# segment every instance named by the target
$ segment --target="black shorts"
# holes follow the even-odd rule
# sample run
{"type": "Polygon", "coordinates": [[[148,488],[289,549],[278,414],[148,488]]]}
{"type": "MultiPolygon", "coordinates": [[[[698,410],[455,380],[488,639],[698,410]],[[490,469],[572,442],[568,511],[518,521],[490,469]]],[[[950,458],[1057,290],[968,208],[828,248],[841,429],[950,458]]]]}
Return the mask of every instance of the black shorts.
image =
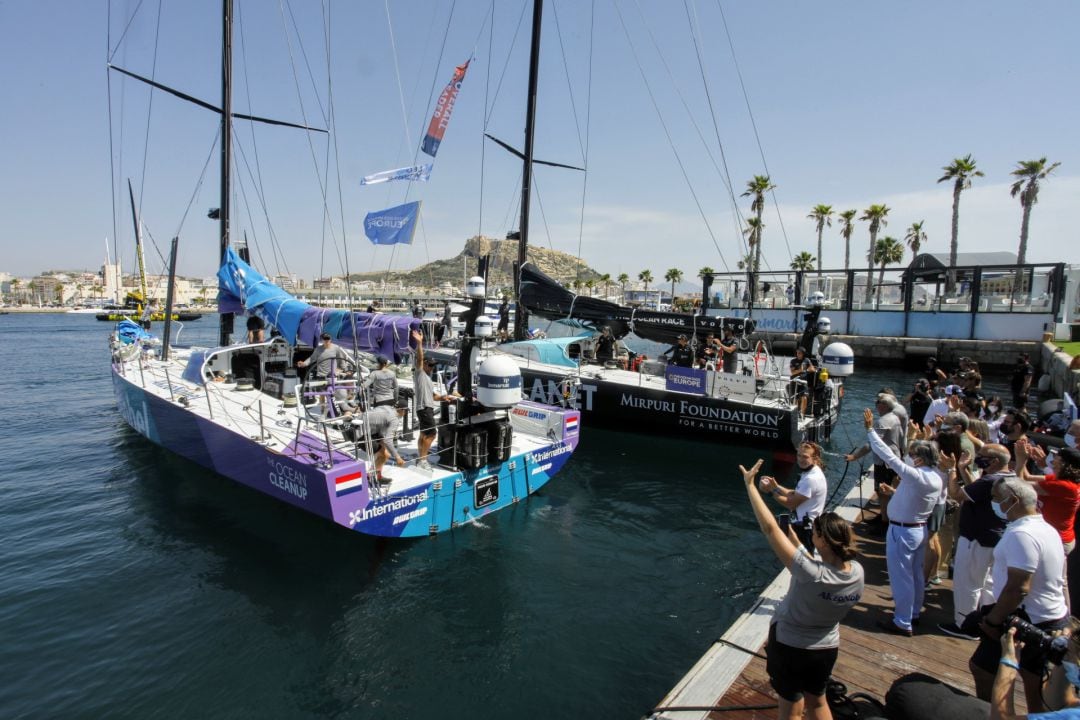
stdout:
{"type": "Polygon", "coordinates": [[[838,648],[810,649],[797,648],[780,643],[776,638],[776,623],[770,626],[766,651],[767,657],[766,669],[772,686],[778,696],[790,702],[796,702],[802,698],[804,693],[819,696],[824,694],[828,680],[838,655],[838,648]]]}
{"type": "MultiPolygon", "coordinates": [[[[979,644],[970,659],[972,664],[992,675],[996,675],[1001,653],[1001,644],[999,639],[992,639],[981,632],[979,644]]],[[[1045,669],[1046,663],[1045,653],[1035,644],[1025,644],[1020,651],[1019,664],[1021,669],[1033,674],[1041,676],[1045,669]]],[[[1060,619],[1035,623],[1035,626],[1048,633],[1065,628],[1068,624],[1068,616],[1060,619]]],[[[976,614],[980,617],[984,616],[993,606],[982,607],[976,614]]],[[[1030,622],[1030,619],[1021,607],[1015,614],[1030,622]]]]}
{"type": "Polygon", "coordinates": [[[422,408],[417,410],[417,417],[419,430],[422,435],[429,436],[436,434],[436,426],[433,408],[422,408]]]}

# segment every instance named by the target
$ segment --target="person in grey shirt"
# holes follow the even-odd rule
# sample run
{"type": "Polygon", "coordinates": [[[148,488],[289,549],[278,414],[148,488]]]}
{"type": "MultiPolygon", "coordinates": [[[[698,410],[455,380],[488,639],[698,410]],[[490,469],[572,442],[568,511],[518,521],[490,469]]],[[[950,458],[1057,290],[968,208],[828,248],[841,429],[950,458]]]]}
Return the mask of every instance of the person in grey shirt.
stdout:
{"type": "Polygon", "coordinates": [[[388,460],[393,457],[398,467],[403,467],[405,463],[394,442],[400,416],[404,412],[392,406],[386,405],[373,408],[367,412],[353,418],[352,422],[354,426],[368,422],[368,429],[372,438],[378,446],[374,461],[377,481],[381,483],[389,483],[388,479],[383,476],[382,470],[388,460]]]}
{"type": "Polygon", "coordinates": [[[839,641],[839,623],[851,608],[861,600],[864,587],[864,570],[857,560],[853,535],[847,522],[834,512],[825,513],[814,519],[811,542],[819,557],[814,557],[801,545],[789,526],[787,534],[780,528],[760,494],[755,479],[764,461],[760,460],[749,470],[740,465],[747,493],[759,526],[772,550],[791,575],[788,592],[777,610],[770,628],[767,650],[767,671],[771,684],[779,697],[779,718],[802,717],[805,709],[807,717],[819,717],[828,711],[824,694],[827,682],[838,655],[839,641]]]}
{"type": "Polygon", "coordinates": [[[398,393],[398,382],[396,374],[388,368],[389,359],[380,355],[377,359],[378,369],[370,373],[362,385],[362,389],[372,388],[373,398],[373,407],[390,406],[396,405],[398,393]]]}
{"type": "Polygon", "coordinates": [[[423,334],[414,330],[411,335],[416,342],[416,364],[413,372],[415,399],[415,405],[419,431],[418,444],[419,459],[416,467],[426,470],[431,467],[427,458],[432,444],[437,434],[437,429],[434,415],[437,401],[448,400],[457,395],[440,395],[435,393],[431,375],[435,363],[429,358],[425,358],[423,346],[423,334]]]}
{"type": "Polygon", "coordinates": [[[341,368],[343,363],[351,362],[347,352],[339,346],[332,343],[331,335],[324,332],[320,337],[321,342],[308,359],[297,362],[297,366],[302,368],[314,364],[316,378],[324,379],[329,377],[334,367],[341,368]]]}

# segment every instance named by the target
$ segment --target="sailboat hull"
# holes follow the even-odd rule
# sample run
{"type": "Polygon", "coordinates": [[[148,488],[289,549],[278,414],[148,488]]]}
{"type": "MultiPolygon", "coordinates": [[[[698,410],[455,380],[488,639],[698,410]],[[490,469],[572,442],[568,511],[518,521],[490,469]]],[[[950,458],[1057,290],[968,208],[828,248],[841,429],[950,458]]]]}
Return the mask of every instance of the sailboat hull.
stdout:
{"type": "Polygon", "coordinates": [[[150,390],[142,386],[147,377],[114,363],[112,376],[119,413],[131,428],[152,442],[233,481],[358,532],[387,537],[419,537],[441,532],[475,520],[517,502],[544,486],[563,465],[577,446],[578,413],[559,411],[564,429],[563,437],[512,455],[508,461],[473,471],[462,471],[442,476],[432,482],[395,493],[370,486],[366,464],[335,450],[329,454],[322,439],[302,430],[291,444],[277,451],[244,434],[190,410],[194,402],[207,403],[207,398],[176,381],[169,398],[169,381],[150,380],[150,390]]]}
{"type": "Polygon", "coordinates": [[[525,396],[536,402],[551,403],[564,402],[581,411],[586,426],[675,437],[689,440],[756,447],[771,450],[780,458],[791,458],[798,444],[806,440],[826,441],[838,415],[838,407],[819,417],[801,421],[791,407],[753,404],[732,399],[691,394],[629,382],[621,376],[634,374],[616,370],[581,375],[579,384],[567,385],[568,375],[525,365],[521,369],[525,396]]]}

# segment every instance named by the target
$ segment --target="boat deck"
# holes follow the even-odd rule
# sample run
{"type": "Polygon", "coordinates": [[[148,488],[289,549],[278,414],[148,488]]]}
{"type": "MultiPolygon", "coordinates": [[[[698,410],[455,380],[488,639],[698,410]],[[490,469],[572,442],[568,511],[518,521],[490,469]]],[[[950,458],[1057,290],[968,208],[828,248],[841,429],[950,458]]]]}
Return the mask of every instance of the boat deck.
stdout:
{"type": "MultiPolygon", "coordinates": [[[[936,626],[952,619],[951,581],[947,579],[927,591],[920,626],[912,639],[893,635],[875,627],[878,620],[891,618],[892,599],[886,572],[884,538],[864,535],[859,536],[859,558],[867,575],[863,601],[853,609],[841,625],[840,653],[832,677],[846,685],[849,693],[863,692],[884,702],[885,694],[896,679],[913,672],[921,672],[972,695],[975,689],[966,664],[977,643],[948,636],[940,632],[936,626]]],[[[653,711],[651,718],[728,720],[775,719],[777,696],[770,686],[763,657],[750,656],[747,649],[763,656],[769,619],[788,585],[788,574],[785,569],[762,593],[754,607],[737,620],[657,707],[700,707],[695,711],[653,711]],[[724,708],[749,706],[756,709],[720,710],[724,708]]],[[[862,520],[857,498],[846,500],[839,512],[850,519],[862,520]]],[[[1018,713],[1027,711],[1019,682],[1014,696],[1018,713]]],[[[865,518],[874,518],[877,512],[866,510],[865,518]]],[[[864,483],[864,492],[868,494],[870,482],[864,483]]]]}

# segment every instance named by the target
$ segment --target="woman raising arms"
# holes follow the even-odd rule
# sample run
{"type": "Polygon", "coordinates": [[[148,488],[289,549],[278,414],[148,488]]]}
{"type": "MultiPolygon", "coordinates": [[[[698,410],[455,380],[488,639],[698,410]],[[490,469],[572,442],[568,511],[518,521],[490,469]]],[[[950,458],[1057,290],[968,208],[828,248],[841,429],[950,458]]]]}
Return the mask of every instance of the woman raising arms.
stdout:
{"type": "Polygon", "coordinates": [[[852,533],[849,524],[836,513],[828,512],[814,518],[811,539],[818,558],[801,545],[794,533],[782,531],[754,483],[763,461],[759,459],[750,470],[740,466],[749,499],[758,523],[771,549],[792,576],[788,591],[777,610],[770,628],[767,646],[767,670],[771,683],[779,698],[779,719],[784,720],[802,719],[804,708],[808,717],[817,720],[831,720],[831,713],[824,696],[826,684],[838,654],[840,621],[861,598],[864,584],[864,570],[854,558],[856,554],[852,533]]]}

